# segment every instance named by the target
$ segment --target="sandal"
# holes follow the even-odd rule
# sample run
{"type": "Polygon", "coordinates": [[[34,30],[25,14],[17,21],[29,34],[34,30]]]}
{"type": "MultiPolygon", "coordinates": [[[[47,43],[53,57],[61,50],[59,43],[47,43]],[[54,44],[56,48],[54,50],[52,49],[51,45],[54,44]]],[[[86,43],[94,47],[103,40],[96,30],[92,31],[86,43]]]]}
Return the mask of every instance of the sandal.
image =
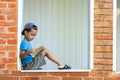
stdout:
{"type": "Polygon", "coordinates": [[[71,67],[67,65],[66,65],[62,68],[58,68],[59,70],[66,69],[71,69],[71,67]]]}

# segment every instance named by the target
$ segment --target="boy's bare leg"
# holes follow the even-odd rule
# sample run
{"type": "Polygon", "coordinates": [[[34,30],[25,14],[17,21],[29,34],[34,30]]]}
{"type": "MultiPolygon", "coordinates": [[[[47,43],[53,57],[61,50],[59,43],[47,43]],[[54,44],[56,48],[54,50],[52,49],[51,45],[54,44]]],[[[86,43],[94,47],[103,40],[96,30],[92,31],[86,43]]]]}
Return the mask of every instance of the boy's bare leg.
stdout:
{"type": "Polygon", "coordinates": [[[62,67],[64,67],[66,65],[64,64],[55,57],[49,50],[45,49],[40,53],[45,57],[46,55],[49,59],[57,64],[59,68],[62,67]]]}

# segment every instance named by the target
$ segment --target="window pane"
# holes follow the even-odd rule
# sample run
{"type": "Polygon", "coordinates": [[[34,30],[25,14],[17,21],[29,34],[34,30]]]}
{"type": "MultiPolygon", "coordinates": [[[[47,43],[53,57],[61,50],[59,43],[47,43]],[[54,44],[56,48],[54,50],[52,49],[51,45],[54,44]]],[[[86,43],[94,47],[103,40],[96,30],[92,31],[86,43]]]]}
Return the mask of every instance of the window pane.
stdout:
{"type": "Polygon", "coordinates": [[[120,0],[117,0],[117,30],[116,28],[117,32],[116,41],[117,42],[116,47],[117,45],[116,49],[117,47],[116,51],[117,49],[116,53],[117,57],[116,55],[116,67],[117,71],[120,71],[120,34],[119,36],[120,32],[120,0]]]}
{"type": "MultiPolygon", "coordinates": [[[[89,43],[90,39],[89,38],[90,33],[89,32],[90,27],[89,22],[89,0],[24,0],[23,23],[23,25],[28,22],[32,22],[38,25],[38,33],[34,41],[32,41],[32,44],[34,48],[44,45],[59,59],[63,62],[71,66],[75,69],[88,69],[90,68],[90,64],[89,43]]],[[[54,68],[53,69],[57,68],[56,64],[55,64],[46,58],[47,65],[42,67],[45,68],[50,69],[54,68]]]]}

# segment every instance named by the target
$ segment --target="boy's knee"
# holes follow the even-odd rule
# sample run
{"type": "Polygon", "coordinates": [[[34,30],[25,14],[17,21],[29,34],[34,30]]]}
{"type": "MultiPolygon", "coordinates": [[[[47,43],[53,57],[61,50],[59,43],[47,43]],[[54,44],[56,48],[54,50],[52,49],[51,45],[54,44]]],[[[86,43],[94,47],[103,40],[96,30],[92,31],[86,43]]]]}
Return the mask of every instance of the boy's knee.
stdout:
{"type": "Polygon", "coordinates": [[[43,52],[48,53],[48,50],[45,48],[43,51],[43,52]]]}
{"type": "Polygon", "coordinates": [[[48,51],[49,50],[46,49],[42,50],[41,54],[44,56],[47,56],[48,52],[48,51]]]}
{"type": "Polygon", "coordinates": [[[45,50],[48,49],[44,46],[40,47],[45,50]]]}

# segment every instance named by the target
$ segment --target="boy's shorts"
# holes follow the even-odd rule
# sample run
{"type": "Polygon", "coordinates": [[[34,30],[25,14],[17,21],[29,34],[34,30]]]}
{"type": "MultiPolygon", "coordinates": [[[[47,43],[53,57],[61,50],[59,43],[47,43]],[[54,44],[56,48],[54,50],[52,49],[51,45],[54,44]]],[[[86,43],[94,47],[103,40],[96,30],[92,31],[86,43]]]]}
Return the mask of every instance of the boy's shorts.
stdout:
{"type": "Polygon", "coordinates": [[[26,70],[35,70],[46,64],[44,57],[41,53],[41,48],[42,47],[38,48],[34,51],[36,52],[32,54],[34,54],[33,62],[30,63],[26,65],[23,65],[23,69],[26,70]]]}

